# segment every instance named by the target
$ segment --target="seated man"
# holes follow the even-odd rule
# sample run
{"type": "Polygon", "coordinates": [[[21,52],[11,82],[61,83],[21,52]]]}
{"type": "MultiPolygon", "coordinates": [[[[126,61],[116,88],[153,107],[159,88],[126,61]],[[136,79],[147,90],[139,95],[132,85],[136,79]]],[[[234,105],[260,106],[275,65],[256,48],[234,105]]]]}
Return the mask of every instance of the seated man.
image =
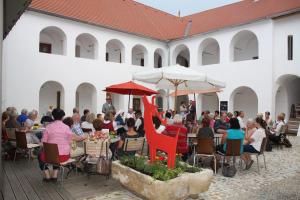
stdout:
{"type": "Polygon", "coordinates": [[[189,149],[187,141],[187,129],[182,123],[183,119],[181,115],[177,114],[173,117],[174,124],[170,125],[167,125],[165,130],[163,133],[163,134],[171,136],[175,136],[177,133],[179,128],[179,133],[177,147],[177,153],[183,154],[184,156],[184,158],[186,158],[189,151],[189,149]]]}

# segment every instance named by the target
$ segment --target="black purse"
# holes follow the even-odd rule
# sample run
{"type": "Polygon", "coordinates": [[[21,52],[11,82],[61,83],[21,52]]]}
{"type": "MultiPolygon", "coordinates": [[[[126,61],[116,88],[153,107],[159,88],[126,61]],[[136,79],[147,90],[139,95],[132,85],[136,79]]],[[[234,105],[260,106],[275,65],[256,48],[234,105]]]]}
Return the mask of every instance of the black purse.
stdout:
{"type": "Polygon", "coordinates": [[[222,173],[224,177],[234,177],[237,171],[236,167],[234,165],[224,164],[223,168],[222,169],[222,173]]]}

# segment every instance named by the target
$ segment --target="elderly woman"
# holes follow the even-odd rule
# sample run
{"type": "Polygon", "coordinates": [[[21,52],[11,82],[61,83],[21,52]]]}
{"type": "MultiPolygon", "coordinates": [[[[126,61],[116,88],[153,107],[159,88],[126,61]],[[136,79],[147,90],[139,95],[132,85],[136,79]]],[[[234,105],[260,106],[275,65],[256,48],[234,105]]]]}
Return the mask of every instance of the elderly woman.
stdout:
{"type": "Polygon", "coordinates": [[[86,120],[87,121],[82,122],[81,127],[81,128],[88,129],[92,129],[92,132],[95,132],[94,125],[93,127],[93,122],[95,119],[95,114],[93,113],[89,113],[88,115],[87,113],[86,120]]]}
{"type": "Polygon", "coordinates": [[[210,120],[211,122],[210,118],[206,118],[208,117],[202,119],[202,126],[199,130],[197,136],[198,139],[204,139],[209,138],[213,139],[214,138],[214,134],[213,130],[210,126],[210,120]]]}
{"type": "Polygon", "coordinates": [[[47,124],[48,124],[54,121],[52,115],[52,111],[48,111],[47,110],[46,115],[43,116],[41,120],[41,125],[42,123],[45,127],[46,125],[47,124]]]}
{"type": "Polygon", "coordinates": [[[247,126],[245,134],[244,144],[246,144],[249,139],[249,137],[250,139],[252,135],[257,129],[255,124],[256,122],[252,119],[251,118],[249,119],[248,120],[246,124],[246,128],[247,126]]]}
{"type": "Polygon", "coordinates": [[[270,131],[271,134],[269,135],[269,139],[273,142],[277,144],[281,143],[280,142],[280,135],[283,134],[284,134],[284,126],[285,124],[284,119],[284,115],[285,114],[281,113],[277,116],[277,120],[276,122],[270,131]]]}
{"type": "Polygon", "coordinates": [[[21,128],[21,125],[17,120],[18,115],[16,111],[14,110],[10,110],[12,111],[7,111],[8,116],[9,114],[9,118],[6,122],[5,125],[6,128],[21,128]]]}
{"type": "Polygon", "coordinates": [[[117,130],[117,123],[114,121],[114,117],[112,113],[111,112],[107,112],[104,117],[103,126],[102,128],[105,129],[109,129],[110,132],[113,131],[117,130]]]}
{"type": "Polygon", "coordinates": [[[33,143],[37,144],[41,142],[40,141],[39,137],[42,138],[42,134],[41,132],[35,133],[30,132],[30,131],[33,127],[37,118],[38,114],[39,113],[35,110],[31,110],[33,111],[29,112],[28,118],[25,122],[25,124],[26,130],[30,130],[26,134],[27,143],[33,143]]]}
{"type": "Polygon", "coordinates": [[[21,115],[18,116],[17,120],[22,126],[28,118],[28,113],[27,109],[22,109],[21,111],[21,115]]]}
{"type": "MultiPolygon", "coordinates": [[[[63,117],[65,116],[65,112],[59,108],[55,108],[52,112],[53,117],[55,121],[47,126],[45,131],[44,132],[42,140],[43,143],[48,143],[57,144],[59,153],[59,162],[63,162],[67,161],[70,157],[70,144],[72,140],[78,141],[82,140],[86,138],[86,136],[78,136],[72,133],[69,126],[65,125],[62,121],[63,117]]],[[[53,171],[51,174],[47,166],[45,166],[45,153],[41,152],[39,156],[39,162],[40,168],[43,172],[44,173],[44,177],[43,181],[48,182],[50,181],[57,182],[58,168],[59,167],[53,166],[53,171]]]]}

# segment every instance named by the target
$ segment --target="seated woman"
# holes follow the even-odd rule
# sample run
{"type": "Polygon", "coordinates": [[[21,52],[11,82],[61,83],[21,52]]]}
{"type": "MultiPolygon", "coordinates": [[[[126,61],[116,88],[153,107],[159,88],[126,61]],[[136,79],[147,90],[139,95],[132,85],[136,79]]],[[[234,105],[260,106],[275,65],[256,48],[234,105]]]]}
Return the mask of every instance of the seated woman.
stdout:
{"type": "Polygon", "coordinates": [[[109,129],[109,133],[110,132],[117,130],[117,125],[115,121],[114,122],[114,117],[112,113],[111,112],[107,112],[104,117],[103,126],[102,124],[102,129],[109,129]]]}
{"type": "MultiPolygon", "coordinates": [[[[36,110],[32,110],[28,115],[28,119],[25,122],[26,131],[27,130],[32,130],[36,120],[38,116],[38,112],[36,110]]],[[[26,134],[27,143],[36,143],[36,144],[40,143],[40,139],[42,138],[42,132],[33,133],[29,131],[26,134]]]]}
{"type": "MultiPolygon", "coordinates": [[[[65,125],[62,121],[63,117],[65,116],[65,112],[62,110],[57,108],[52,111],[52,114],[55,121],[47,126],[45,130],[42,138],[42,142],[47,143],[57,144],[58,145],[59,157],[59,162],[63,162],[67,161],[70,157],[70,144],[72,140],[80,141],[86,138],[85,136],[78,136],[72,133],[69,126],[65,125]]],[[[58,167],[54,166],[53,167],[53,173],[50,174],[50,172],[47,166],[45,166],[45,153],[42,151],[38,157],[40,169],[43,171],[44,176],[43,180],[47,182],[51,180],[55,182],[57,181],[58,169],[58,167]]]]}
{"type": "Polygon", "coordinates": [[[249,138],[245,139],[246,140],[246,144],[243,147],[244,153],[241,158],[245,161],[246,165],[246,170],[250,169],[254,161],[252,160],[250,155],[247,153],[258,153],[260,152],[263,139],[266,137],[265,131],[266,127],[266,123],[261,117],[257,117],[255,120],[255,125],[257,129],[256,130],[249,138]]]}
{"type": "Polygon", "coordinates": [[[160,119],[156,116],[154,116],[152,117],[153,123],[157,133],[160,134],[165,131],[165,127],[166,128],[163,124],[162,126],[160,119]]]}
{"type": "Polygon", "coordinates": [[[250,120],[249,118],[246,125],[246,129],[244,143],[245,145],[249,139],[250,139],[252,135],[257,129],[255,123],[255,121],[254,120],[250,118],[250,120]]]}
{"type": "Polygon", "coordinates": [[[213,130],[210,126],[210,118],[208,118],[206,117],[202,119],[202,128],[199,129],[197,136],[198,139],[204,139],[209,138],[213,139],[214,138],[214,134],[213,130]]]}
{"type": "Polygon", "coordinates": [[[124,152],[123,150],[126,138],[138,138],[138,133],[134,130],[135,124],[135,120],[133,118],[129,118],[126,123],[127,127],[128,127],[128,131],[124,133],[121,137],[121,139],[118,144],[118,154],[119,156],[122,155],[126,154],[133,155],[137,152],[133,151],[135,152],[124,152]]]}
{"type": "Polygon", "coordinates": [[[177,153],[183,154],[183,159],[185,160],[187,159],[187,155],[189,151],[189,149],[187,141],[187,135],[188,131],[186,127],[183,124],[183,118],[181,115],[177,114],[176,114],[173,119],[173,125],[167,125],[164,132],[162,133],[171,136],[175,136],[179,130],[178,140],[177,145],[177,153]]]}
{"type": "Polygon", "coordinates": [[[276,144],[279,144],[280,142],[280,135],[285,133],[283,131],[285,123],[284,121],[284,117],[283,113],[281,113],[277,116],[277,120],[273,127],[270,131],[270,133],[269,137],[270,141],[271,141],[276,144]]]}
{"type": "Polygon", "coordinates": [[[48,124],[54,121],[52,117],[52,112],[51,111],[47,111],[46,115],[43,116],[40,122],[41,122],[45,127],[47,123],[48,124]]]}
{"type": "Polygon", "coordinates": [[[99,139],[104,140],[110,139],[109,138],[108,134],[102,132],[103,122],[103,121],[99,119],[95,119],[93,122],[93,128],[95,129],[94,136],[99,139]]]}
{"type": "Polygon", "coordinates": [[[87,121],[82,122],[81,127],[83,129],[92,129],[92,132],[95,132],[94,125],[93,127],[93,122],[95,119],[95,114],[93,113],[89,113],[88,115],[87,113],[86,120],[87,121]]]}
{"type": "Polygon", "coordinates": [[[230,126],[229,130],[226,131],[226,133],[224,133],[221,141],[221,144],[217,146],[217,151],[223,153],[221,154],[226,154],[227,142],[225,142],[229,139],[239,139],[241,140],[240,151],[241,155],[243,153],[243,149],[244,133],[240,128],[240,126],[239,122],[237,118],[231,118],[229,122],[230,126]]]}

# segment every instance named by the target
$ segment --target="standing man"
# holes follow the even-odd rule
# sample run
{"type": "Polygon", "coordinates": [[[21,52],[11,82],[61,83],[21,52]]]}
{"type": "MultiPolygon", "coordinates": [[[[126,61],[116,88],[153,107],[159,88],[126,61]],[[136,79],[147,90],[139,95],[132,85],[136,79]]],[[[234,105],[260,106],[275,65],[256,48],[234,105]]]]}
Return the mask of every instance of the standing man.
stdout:
{"type": "Polygon", "coordinates": [[[106,113],[110,112],[112,113],[116,113],[116,109],[115,108],[112,104],[112,100],[110,96],[107,96],[106,99],[106,103],[103,104],[102,109],[102,113],[106,114],[106,113]]]}

